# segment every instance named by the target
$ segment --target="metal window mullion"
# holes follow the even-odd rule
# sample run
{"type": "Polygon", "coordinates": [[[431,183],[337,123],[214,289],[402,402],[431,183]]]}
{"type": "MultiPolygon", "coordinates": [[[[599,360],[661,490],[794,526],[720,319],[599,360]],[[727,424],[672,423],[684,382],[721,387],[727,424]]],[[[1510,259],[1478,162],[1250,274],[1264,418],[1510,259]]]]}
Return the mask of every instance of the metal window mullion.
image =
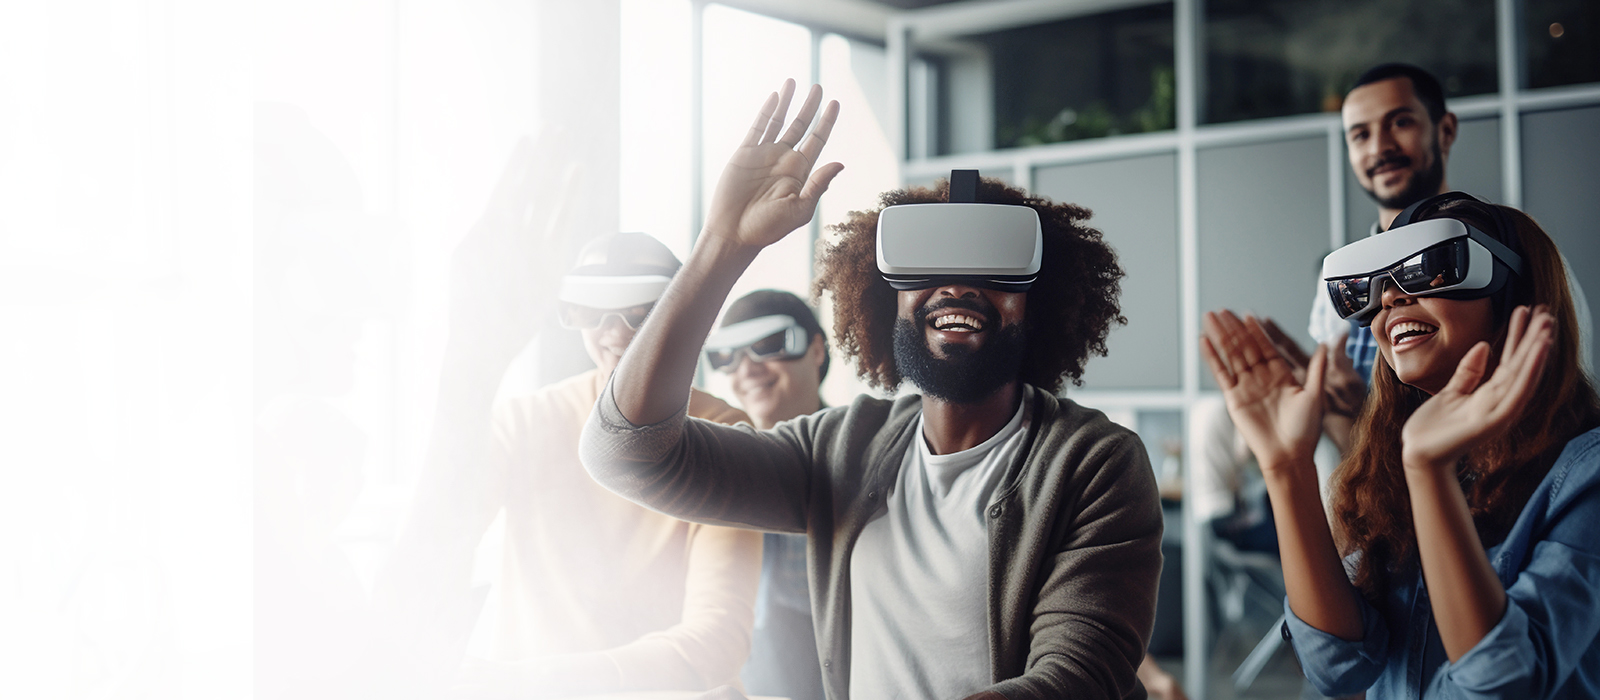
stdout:
{"type": "Polygon", "coordinates": [[[1520,47],[1518,40],[1518,0],[1496,0],[1500,94],[1500,110],[1502,146],[1502,177],[1503,199],[1506,205],[1520,209],[1523,205],[1522,178],[1520,114],[1518,97],[1521,90],[1520,47]]]}
{"type": "MultiPolygon", "coordinates": [[[[1183,478],[1185,494],[1199,493],[1199,484],[1195,464],[1197,438],[1187,430],[1192,409],[1199,397],[1199,362],[1198,199],[1196,130],[1199,119],[1200,0],[1174,0],[1174,58],[1177,82],[1178,182],[1178,203],[1180,256],[1182,380],[1186,465],[1183,478]]],[[[1184,685],[1194,700],[1206,700],[1208,693],[1208,667],[1206,644],[1208,627],[1204,580],[1209,548],[1191,497],[1183,502],[1184,685]]]]}
{"type": "Polygon", "coordinates": [[[886,52],[891,114],[889,121],[889,140],[898,161],[902,166],[901,181],[903,186],[906,176],[903,165],[908,161],[911,152],[908,141],[909,114],[908,73],[910,67],[909,40],[909,29],[902,20],[892,17],[889,22],[886,40],[886,52]]]}
{"type": "Polygon", "coordinates": [[[1343,146],[1343,130],[1341,124],[1330,122],[1326,133],[1327,143],[1327,162],[1329,205],[1330,236],[1329,241],[1331,249],[1337,249],[1346,243],[1347,233],[1346,208],[1345,152],[1343,146]]]}
{"type": "Polygon", "coordinates": [[[704,221],[704,161],[703,145],[704,109],[704,15],[706,0],[691,0],[690,27],[690,143],[690,168],[689,179],[691,208],[690,213],[690,249],[696,243],[704,221]]]}

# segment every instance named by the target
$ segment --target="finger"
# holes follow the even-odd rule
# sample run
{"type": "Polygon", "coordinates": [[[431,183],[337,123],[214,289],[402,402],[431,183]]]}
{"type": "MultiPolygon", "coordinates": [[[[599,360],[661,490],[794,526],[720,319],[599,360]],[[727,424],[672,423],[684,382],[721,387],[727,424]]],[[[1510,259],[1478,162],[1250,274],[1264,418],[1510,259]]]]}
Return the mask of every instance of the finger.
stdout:
{"type": "Polygon", "coordinates": [[[1202,338],[1208,342],[1215,356],[1230,377],[1234,376],[1233,368],[1238,362],[1237,358],[1230,356],[1230,346],[1226,340],[1226,334],[1219,315],[1213,312],[1207,312],[1202,316],[1203,331],[1202,338]]]}
{"type": "Polygon", "coordinates": [[[814,171],[800,193],[800,199],[813,205],[828,188],[835,177],[844,169],[843,165],[837,162],[831,162],[814,171]]]}
{"type": "Polygon", "coordinates": [[[1441,392],[1463,395],[1472,394],[1477,388],[1484,374],[1490,349],[1489,343],[1479,340],[1466,354],[1459,363],[1450,380],[1441,392]]]}
{"type": "Polygon", "coordinates": [[[1258,318],[1252,315],[1247,315],[1243,343],[1246,348],[1245,354],[1247,359],[1253,357],[1257,358],[1252,364],[1264,364],[1266,369],[1289,371],[1288,363],[1273,345],[1262,327],[1258,318]],[[1274,366],[1273,360],[1280,360],[1281,364],[1274,366]]]}
{"type": "Polygon", "coordinates": [[[839,106],[837,101],[831,101],[822,112],[821,117],[800,151],[809,163],[815,163],[818,159],[823,148],[826,144],[839,112],[839,106]]]}
{"type": "Polygon", "coordinates": [[[1233,388],[1237,383],[1236,377],[1232,374],[1219,356],[1210,339],[1203,334],[1200,338],[1200,347],[1202,356],[1209,367],[1218,385],[1225,391],[1233,388]]]}
{"type": "Polygon", "coordinates": [[[1282,330],[1272,318],[1263,318],[1260,323],[1273,343],[1284,357],[1293,364],[1299,367],[1306,367],[1311,358],[1298,344],[1295,340],[1282,330]]]}
{"type": "Polygon", "coordinates": [[[1346,373],[1354,373],[1353,361],[1350,357],[1348,353],[1343,351],[1348,341],[1349,331],[1338,334],[1337,338],[1330,344],[1334,348],[1339,349],[1339,352],[1333,353],[1332,363],[1337,372],[1346,373]]]}
{"type": "Polygon", "coordinates": [[[1508,333],[1506,341],[1503,347],[1502,355],[1509,357],[1515,353],[1526,330],[1530,315],[1526,306],[1518,306],[1513,310],[1508,323],[1508,333]]]}
{"type": "Polygon", "coordinates": [[[761,143],[770,143],[776,138],[782,127],[790,106],[795,88],[795,80],[787,79],[779,92],[780,98],[776,109],[769,120],[762,136],[761,143]]]}
{"type": "Polygon", "coordinates": [[[1508,324],[1506,341],[1501,350],[1498,365],[1484,386],[1508,387],[1523,370],[1523,366],[1529,362],[1535,348],[1530,341],[1538,322],[1532,322],[1532,315],[1526,307],[1520,306],[1514,309],[1508,324]]]}
{"type": "MultiPolygon", "coordinates": [[[[1286,353],[1285,347],[1274,341],[1272,331],[1267,328],[1267,321],[1254,316],[1248,316],[1250,335],[1271,375],[1275,377],[1286,370],[1296,385],[1303,385],[1305,378],[1305,374],[1308,358],[1297,361],[1286,353]],[[1273,364],[1273,360],[1280,360],[1281,364],[1273,364]]],[[[1278,333],[1283,336],[1289,347],[1304,358],[1304,354],[1293,340],[1288,338],[1279,328],[1278,333]]]]}
{"type": "Polygon", "coordinates": [[[764,134],[770,122],[779,102],[779,95],[776,91],[768,96],[759,110],[755,120],[741,143],[741,147],[746,147],[758,145],[764,140],[764,134]]]}
{"type": "MultiPolygon", "coordinates": [[[[1528,373],[1540,369],[1554,337],[1554,318],[1547,313],[1540,314],[1530,313],[1530,321],[1520,340],[1520,344],[1511,357],[1502,360],[1502,367],[1509,365],[1504,372],[1507,382],[1515,382],[1528,373]]],[[[1501,371],[1497,370],[1494,379],[1498,379],[1501,371]]]]}
{"type": "Polygon", "coordinates": [[[1329,350],[1325,345],[1319,344],[1308,362],[1305,381],[1304,390],[1313,394],[1320,400],[1323,390],[1329,350]]]}
{"type": "Polygon", "coordinates": [[[778,142],[791,148],[797,147],[816,114],[822,98],[822,90],[820,85],[813,85],[795,118],[791,123],[789,128],[778,142]]]}
{"type": "Polygon", "coordinates": [[[1521,414],[1535,393],[1542,378],[1545,365],[1554,339],[1553,324],[1548,325],[1540,323],[1528,332],[1525,342],[1529,349],[1526,358],[1518,364],[1516,371],[1503,390],[1499,403],[1490,410],[1489,419],[1496,424],[1507,424],[1521,414]]]}
{"type": "Polygon", "coordinates": [[[1229,310],[1224,309],[1216,314],[1217,322],[1222,331],[1223,348],[1234,372],[1240,376],[1262,361],[1260,353],[1249,340],[1249,331],[1241,320],[1229,310]]]}

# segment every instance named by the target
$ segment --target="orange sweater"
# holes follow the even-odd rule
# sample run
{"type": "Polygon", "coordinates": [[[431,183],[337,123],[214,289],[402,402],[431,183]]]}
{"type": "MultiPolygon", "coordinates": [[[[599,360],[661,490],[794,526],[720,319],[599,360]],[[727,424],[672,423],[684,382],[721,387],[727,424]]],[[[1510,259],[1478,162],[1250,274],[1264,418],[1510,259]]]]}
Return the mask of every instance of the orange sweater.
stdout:
{"type": "MultiPolygon", "coordinates": [[[[637,506],[591,481],[578,459],[578,437],[603,386],[599,372],[591,371],[497,406],[494,415],[494,467],[505,485],[506,535],[502,573],[497,586],[501,611],[495,630],[494,657],[510,661],[552,654],[602,652],[617,666],[621,690],[708,688],[735,681],[748,654],[761,561],[761,533],[693,524],[637,506]]],[[[690,415],[728,424],[748,420],[746,415],[711,395],[696,391],[690,401],[690,415]]]]}

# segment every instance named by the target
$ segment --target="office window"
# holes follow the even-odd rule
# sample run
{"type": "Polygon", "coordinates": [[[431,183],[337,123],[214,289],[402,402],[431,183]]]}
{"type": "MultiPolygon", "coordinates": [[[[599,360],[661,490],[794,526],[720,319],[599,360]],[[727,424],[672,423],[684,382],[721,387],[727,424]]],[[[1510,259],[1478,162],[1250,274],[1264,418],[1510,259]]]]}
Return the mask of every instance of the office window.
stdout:
{"type": "Polygon", "coordinates": [[[1495,8],[1493,0],[1217,0],[1206,3],[1203,31],[1203,90],[1202,123],[1215,123],[1339,110],[1345,92],[1364,69],[1380,63],[1395,61],[1413,63],[1436,73],[1450,98],[1498,91],[1495,8]]]}
{"type": "Polygon", "coordinates": [[[1600,81],[1600,5],[1592,0],[1526,0],[1523,4],[1524,23],[1522,30],[1525,59],[1524,87],[1538,88],[1600,81]]]}
{"type": "Polygon", "coordinates": [[[934,154],[962,153],[1173,129],[1176,103],[1172,4],[1155,4],[1030,26],[917,44],[915,57],[931,75],[929,89],[917,90],[917,70],[913,70],[913,97],[928,100],[936,117],[928,132],[934,154]]]}

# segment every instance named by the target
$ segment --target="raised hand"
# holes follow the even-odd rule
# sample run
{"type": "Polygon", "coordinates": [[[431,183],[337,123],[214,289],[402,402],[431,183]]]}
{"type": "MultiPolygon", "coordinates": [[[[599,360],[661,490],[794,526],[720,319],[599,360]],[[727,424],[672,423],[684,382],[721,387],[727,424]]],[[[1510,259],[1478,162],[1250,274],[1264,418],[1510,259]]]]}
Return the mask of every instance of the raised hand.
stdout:
{"type": "Polygon", "coordinates": [[[829,102],[809,137],[806,132],[822,100],[821,86],[813,86],[793,121],[784,130],[784,123],[795,88],[794,80],[787,80],[780,91],[769,95],[741,144],[730,159],[717,183],[707,215],[704,235],[740,245],[760,248],[771,244],[810,221],[820,197],[844,166],[836,162],[814,168],[838,115],[838,102],[829,102]]]}
{"type": "Polygon", "coordinates": [[[1460,458],[1475,448],[1504,434],[1519,417],[1538,386],[1555,332],[1555,318],[1542,306],[1531,313],[1527,307],[1517,307],[1512,313],[1500,362],[1488,380],[1484,380],[1490,353],[1489,343],[1481,341],[1472,347],[1462,359],[1448,384],[1415,411],[1402,429],[1402,460],[1407,470],[1453,470],[1460,458]]]}
{"type": "Polygon", "coordinates": [[[525,138],[517,143],[481,217],[457,247],[452,257],[451,284],[451,336],[508,361],[533,336],[540,313],[550,306],[568,257],[566,253],[572,232],[572,200],[582,180],[582,169],[572,154],[565,134],[554,128],[546,128],[535,141],[525,138]]]}
{"type": "Polygon", "coordinates": [[[1230,415],[1265,472],[1309,463],[1321,428],[1323,408],[1322,380],[1328,350],[1321,345],[1310,358],[1302,380],[1295,367],[1274,344],[1263,324],[1252,316],[1242,321],[1229,310],[1218,313],[1209,312],[1204,316],[1205,333],[1201,339],[1202,354],[1224,394],[1230,415]]]}

